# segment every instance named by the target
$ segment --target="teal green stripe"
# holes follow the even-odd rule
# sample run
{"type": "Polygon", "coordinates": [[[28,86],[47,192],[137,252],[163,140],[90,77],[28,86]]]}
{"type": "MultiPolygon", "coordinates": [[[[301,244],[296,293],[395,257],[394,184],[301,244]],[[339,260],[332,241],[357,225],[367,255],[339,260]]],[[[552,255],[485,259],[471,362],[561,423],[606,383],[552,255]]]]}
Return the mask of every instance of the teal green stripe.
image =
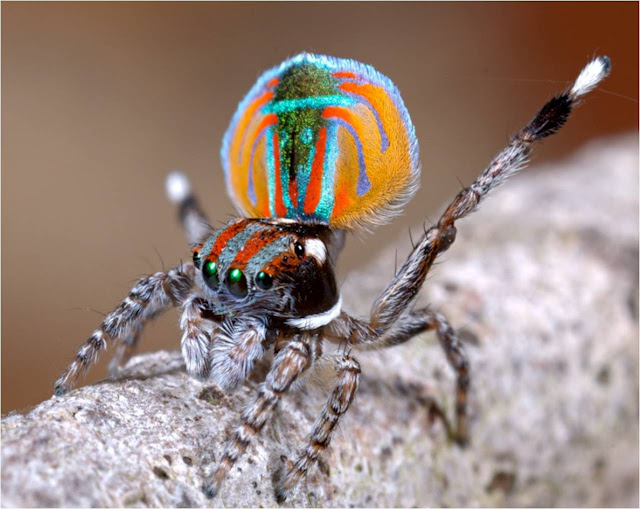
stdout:
{"type": "Polygon", "coordinates": [[[350,106],[357,103],[356,99],[341,95],[331,95],[327,96],[315,96],[302,98],[288,99],[267,103],[263,109],[263,113],[269,113],[280,114],[304,108],[322,108],[330,106],[350,106]]]}
{"type": "Polygon", "coordinates": [[[338,155],[337,124],[332,121],[327,128],[327,133],[325,154],[325,158],[323,167],[321,196],[315,212],[317,216],[329,222],[333,210],[335,197],[334,186],[335,168],[338,155]]]}
{"type": "Polygon", "coordinates": [[[275,217],[275,166],[273,144],[273,128],[268,128],[265,139],[266,144],[265,151],[268,192],[270,216],[275,217]]]}

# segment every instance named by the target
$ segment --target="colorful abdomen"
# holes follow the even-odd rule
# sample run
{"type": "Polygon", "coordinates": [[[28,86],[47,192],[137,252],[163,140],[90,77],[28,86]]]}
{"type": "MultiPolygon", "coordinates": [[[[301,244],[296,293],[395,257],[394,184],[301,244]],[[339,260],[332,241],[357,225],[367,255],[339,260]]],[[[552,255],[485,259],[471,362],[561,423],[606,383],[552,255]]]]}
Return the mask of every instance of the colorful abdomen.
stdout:
{"type": "Polygon", "coordinates": [[[326,223],[333,227],[346,229],[382,223],[408,200],[416,189],[418,176],[418,146],[410,119],[397,89],[392,82],[369,66],[353,61],[303,53],[264,73],[240,104],[224,137],[222,155],[229,194],[238,208],[248,217],[278,217],[326,223]]]}

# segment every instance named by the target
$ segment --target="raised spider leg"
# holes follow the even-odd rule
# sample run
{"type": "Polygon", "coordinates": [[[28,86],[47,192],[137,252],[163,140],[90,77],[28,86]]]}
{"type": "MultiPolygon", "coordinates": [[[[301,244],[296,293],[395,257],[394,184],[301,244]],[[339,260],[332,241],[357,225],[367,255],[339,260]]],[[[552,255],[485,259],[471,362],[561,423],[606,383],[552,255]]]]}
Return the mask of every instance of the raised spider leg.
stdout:
{"type": "Polygon", "coordinates": [[[470,186],[461,190],[442,215],[436,225],[427,230],[395,277],[374,303],[371,315],[371,326],[378,330],[380,337],[400,317],[421,287],[430,268],[437,255],[448,248],[455,239],[456,230],[453,223],[472,212],[491,190],[525,167],[533,147],[533,143],[553,134],[567,121],[572,109],[577,103],[579,98],[594,88],[598,82],[608,75],[610,68],[609,58],[600,56],[585,67],[571,88],[548,101],[527,125],[513,136],[511,141],[489,164],[470,186]]]}
{"type": "Polygon", "coordinates": [[[329,446],[331,438],[340,418],[348,409],[354,398],[358,387],[360,375],[360,366],[356,359],[348,355],[343,355],[337,359],[335,366],[338,381],[326,404],[311,431],[308,444],[294,465],[290,468],[285,477],[276,490],[276,497],[279,503],[284,502],[296,486],[304,478],[309,468],[318,460],[319,454],[329,446]]]}
{"type": "Polygon", "coordinates": [[[129,294],[115,310],[109,313],[101,325],[78,351],[74,360],[61,375],[54,385],[54,393],[59,396],[71,389],[75,384],[80,376],[86,372],[91,364],[97,360],[100,350],[106,349],[108,337],[117,342],[130,337],[149,318],[157,315],[171,306],[179,304],[185,297],[192,287],[195,270],[192,264],[185,264],[165,272],[159,272],[141,279],[134,285],[129,294]]]}
{"type": "Polygon", "coordinates": [[[312,352],[311,339],[307,333],[292,338],[290,342],[277,354],[264,382],[260,384],[257,395],[242,413],[240,426],[235,431],[230,442],[226,447],[219,465],[212,478],[206,481],[202,488],[209,498],[213,498],[217,493],[230,470],[244,452],[250,443],[252,438],[260,432],[271,415],[282,396],[296,379],[309,368],[312,362],[312,352]]]}
{"type": "Polygon", "coordinates": [[[435,330],[448,362],[456,373],[456,427],[451,426],[445,412],[432,402],[431,407],[443,421],[450,438],[462,445],[468,440],[467,423],[467,396],[470,382],[469,371],[469,364],[466,358],[463,345],[453,329],[443,315],[426,308],[406,312],[387,332],[381,335],[367,323],[350,316],[344,312],[325,329],[325,333],[330,341],[346,341],[355,348],[359,350],[369,350],[392,347],[404,343],[424,331],[435,330]]]}
{"type": "Polygon", "coordinates": [[[187,241],[192,244],[197,244],[202,242],[208,237],[212,230],[208,220],[193,193],[188,179],[182,172],[174,171],[167,176],[165,184],[165,191],[170,200],[178,206],[179,210],[179,218],[185,230],[187,241]]]}

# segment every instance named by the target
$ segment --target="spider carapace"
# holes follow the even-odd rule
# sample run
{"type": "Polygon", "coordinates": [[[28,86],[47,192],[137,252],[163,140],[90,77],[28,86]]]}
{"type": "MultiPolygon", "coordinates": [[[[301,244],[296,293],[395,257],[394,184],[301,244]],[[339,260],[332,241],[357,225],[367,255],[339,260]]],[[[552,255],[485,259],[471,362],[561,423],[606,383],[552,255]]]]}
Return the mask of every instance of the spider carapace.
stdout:
{"type": "Polygon", "coordinates": [[[395,84],[371,67],[354,61],[303,53],[264,73],[241,102],[224,137],[221,153],[228,193],[244,218],[233,220],[221,229],[213,230],[192,193],[188,180],[179,172],[167,178],[167,194],[179,206],[180,217],[192,246],[193,262],[142,278],[79,350],[74,360],[55,384],[55,394],[67,392],[111,340],[120,343],[110,367],[115,372],[130,358],[145,322],[172,306],[181,307],[182,351],[189,375],[213,381],[228,391],[239,385],[269,351],[274,355],[267,374],[233,432],[213,476],[203,480],[204,492],[215,497],[227,474],[271,416],[276,405],[292,385],[307,374],[321,356],[332,356],[335,367],[335,386],[311,430],[308,441],[275,490],[278,501],[285,500],[328,445],[337,424],[352,402],[359,384],[360,366],[351,351],[399,345],[426,330],[434,330],[456,375],[455,423],[445,426],[459,444],[467,440],[466,416],[469,369],[462,345],[444,317],[428,308],[413,309],[411,305],[437,255],[449,247],[457,235],[454,223],[474,210],[487,193],[526,165],[533,143],[556,132],[566,121],[579,98],[594,88],[610,72],[609,58],[600,56],[587,65],[570,88],[552,98],[488,165],[471,185],[459,192],[435,225],[426,231],[386,289],[375,300],[368,320],[353,317],[344,312],[333,266],[343,244],[345,232],[369,228],[388,221],[414,195],[419,179],[418,146],[411,120],[395,84]],[[324,341],[349,347],[323,352],[324,341]]]}

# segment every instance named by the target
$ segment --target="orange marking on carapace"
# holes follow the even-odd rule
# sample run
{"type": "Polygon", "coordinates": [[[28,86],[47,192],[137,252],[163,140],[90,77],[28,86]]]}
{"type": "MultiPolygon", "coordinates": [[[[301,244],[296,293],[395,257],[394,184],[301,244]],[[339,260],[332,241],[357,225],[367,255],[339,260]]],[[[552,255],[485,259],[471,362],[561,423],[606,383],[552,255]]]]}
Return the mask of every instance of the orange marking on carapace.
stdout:
{"type": "Polygon", "coordinates": [[[273,145],[274,169],[275,176],[274,180],[275,188],[275,212],[278,217],[284,217],[286,214],[286,208],[283,201],[282,192],[283,192],[280,171],[279,139],[277,133],[273,133],[272,141],[273,145]]]}
{"type": "Polygon", "coordinates": [[[276,78],[274,78],[267,83],[267,86],[270,88],[275,86],[279,84],[279,80],[276,76],[276,78]]]}
{"type": "Polygon", "coordinates": [[[205,258],[209,260],[216,261],[229,240],[246,228],[249,222],[249,219],[242,219],[227,228],[218,236],[210,253],[205,258]]]}
{"type": "Polygon", "coordinates": [[[314,160],[313,160],[311,172],[307,187],[304,205],[304,213],[310,215],[314,213],[321,197],[322,185],[322,178],[326,146],[326,128],[322,127],[319,131],[314,160]]]}
{"type": "Polygon", "coordinates": [[[304,261],[304,257],[300,258],[291,252],[286,251],[282,253],[271,261],[268,268],[264,271],[271,275],[281,273],[299,265],[304,261]]]}
{"type": "Polygon", "coordinates": [[[248,261],[265,246],[283,236],[287,235],[287,233],[275,228],[266,231],[264,230],[258,231],[249,238],[242,248],[236,255],[231,266],[240,270],[244,270],[248,261]]]}
{"type": "Polygon", "coordinates": [[[347,71],[340,71],[332,73],[333,76],[337,78],[347,78],[358,79],[357,75],[351,72],[347,71]]]}

